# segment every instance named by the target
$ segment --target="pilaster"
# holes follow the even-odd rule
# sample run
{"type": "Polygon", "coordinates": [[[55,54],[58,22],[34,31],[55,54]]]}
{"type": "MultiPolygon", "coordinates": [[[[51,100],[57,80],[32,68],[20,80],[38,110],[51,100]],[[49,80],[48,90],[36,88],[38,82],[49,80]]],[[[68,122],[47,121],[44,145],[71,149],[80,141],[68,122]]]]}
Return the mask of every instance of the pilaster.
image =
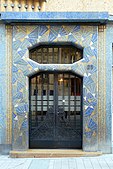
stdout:
{"type": "Polygon", "coordinates": [[[7,72],[7,108],[6,123],[6,143],[8,144],[12,144],[12,26],[8,25],[6,25],[6,56],[7,72]]]}
{"type": "Polygon", "coordinates": [[[102,25],[98,27],[98,138],[99,150],[103,151],[104,153],[106,141],[106,26],[104,25],[102,25]]]}

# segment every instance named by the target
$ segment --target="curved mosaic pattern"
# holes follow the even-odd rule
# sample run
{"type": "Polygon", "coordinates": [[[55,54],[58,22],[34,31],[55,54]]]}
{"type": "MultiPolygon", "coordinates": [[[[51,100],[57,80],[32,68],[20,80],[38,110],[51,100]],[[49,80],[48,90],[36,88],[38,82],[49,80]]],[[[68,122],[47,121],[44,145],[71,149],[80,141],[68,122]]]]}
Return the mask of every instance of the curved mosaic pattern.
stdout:
{"type": "Polygon", "coordinates": [[[97,27],[95,26],[53,26],[47,25],[49,26],[43,25],[45,26],[14,26],[13,31],[13,76],[12,80],[13,86],[13,129],[14,136],[13,137],[13,149],[28,149],[28,114],[29,110],[28,93],[28,80],[27,76],[29,76],[40,71],[49,71],[47,70],[55,71],[60,70],[67,71],[71,70],[73,72],[83,76],[83,135],[83,144],[84,142],[83,148],[87,147],[87,151],[97,151],[97,85],[97,27]],[[29,52],[28,48],[35,45],[40,42],[72,42],[77,45],[83,47],[84,49],[83,59],[73,64],[63,64],[61,65],[57,64],[45,65],[37,63],[29,58],[29,52]],[[90,148],[93,143],[92,149],[90,148]]]}

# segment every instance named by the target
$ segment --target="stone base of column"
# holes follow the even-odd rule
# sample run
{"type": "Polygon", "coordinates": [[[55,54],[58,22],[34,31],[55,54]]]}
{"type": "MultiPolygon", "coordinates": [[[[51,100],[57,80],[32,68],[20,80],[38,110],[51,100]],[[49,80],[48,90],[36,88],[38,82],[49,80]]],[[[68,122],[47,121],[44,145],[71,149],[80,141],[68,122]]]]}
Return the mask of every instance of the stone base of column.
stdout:
{"type": "Polygon", "coordinates": [[[12,145],[10,144],[0,144],[0,154],[4,155],[8,155],[12,148],[12,145]]]}

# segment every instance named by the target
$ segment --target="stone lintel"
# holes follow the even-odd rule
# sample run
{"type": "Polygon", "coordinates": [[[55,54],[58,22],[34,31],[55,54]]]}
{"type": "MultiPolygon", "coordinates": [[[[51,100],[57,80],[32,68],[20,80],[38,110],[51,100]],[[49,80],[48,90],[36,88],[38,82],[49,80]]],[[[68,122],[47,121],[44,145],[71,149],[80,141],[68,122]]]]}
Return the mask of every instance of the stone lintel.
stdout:
{"type": "Polygon", "coordinates": [[[25,23],[29,22],[42,23],[48,23],[57,22],[62,23],[62,22],[66,23],[70,22],[83,23],[97,23],[106,24],[108,20],[109,16],[108,12],[2,12],[1,15],[1,21],[3,21],[5,23],[23,22],[25,23]]]}

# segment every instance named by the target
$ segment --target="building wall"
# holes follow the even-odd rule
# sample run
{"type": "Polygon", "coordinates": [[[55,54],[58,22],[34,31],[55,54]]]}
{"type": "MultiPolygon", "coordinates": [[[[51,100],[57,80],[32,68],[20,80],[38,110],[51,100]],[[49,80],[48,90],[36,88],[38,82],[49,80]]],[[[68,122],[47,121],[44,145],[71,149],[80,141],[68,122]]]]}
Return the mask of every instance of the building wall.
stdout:
{"type": "Polygon", "coordinates": [[[108,14],[113,14],[113,1],[111,0],[91,0],[93,1],[87,0],[79,0],[81,1],[75,0],[44,0],[38,1],[40,0],[34,1],[30,0],[24,1],[23,0],[17,1],[17,0],[12,2],[11,0],[1,0],[1,2],[0,11],[4,12],[5,11],[14,11],[18,12],[33,11],[37,12],[42,11],[57,11],[59,12],[64,11],[68,12],[66,11],[81,12],[96,12],[107,11],[110,13],[108,14]]]}
{"type": "MultiPolygon", "coordinates": [[[[1,24],[1,50],[0,55],[2,67],[1,72],[1,84],[0,82],[1,89],[0,93],[1,103],[0,101],[1,114],[0,118],[1,122],[0,134],[1,138],[0,147],[4,147],[6,152],[11,148],[11,144],[13,144],[13,149],[20,150],[24,150],[29,148],[28,139],[28,133],[29,135],[28,126],[29,107],[28,96],[28,75],[35,73],[41,70],[47,69],[47,67],[41,67],[35,63],[29,60],[29,52],[28,48],[40,42],[53,42],[72,41],[73,43],[81,45],[84,49],[84,59],[79,62],[72,67],[67,67],[70,69],[84,76],[84,94],[83,111],[84,109],[83,117],[84,121],[83,122],[83,149],[86,151],[96,151],[98,150],[107,153],[111,153],[111,83],[111,74],[112,70],[111,68],[112,48],[113,26],[109,24],[106,26],[75,26],[77,25],[69,26],[27,26],[15,26],[13,27],[9,25],[7,26],[1,24]],[[93,65],[93,70],[88,70],[87,67],[89,65],[93,65]],[[13,126],[12,123],[12,111],[13,113],[13,126]],[[13,102],[13,110],[12,107],[12,100],[13,102]],[[12,75],[12,69],[13,71],[13,78],[12,75]],[[13,61],[13,67],[11,66],[13,61]],[[13,134],[13,140],[11,139],[13,134]],[[13,93],[13,99],[12,96],[12,91],[13,93]]],[[[61,70],[68,69],[64,64],[60,69],[61,70]]],[[[51,66],[49,69],[53,69],[51,66]]]]}
{"type": "Polygon", "coordinates": [[[112,54],[113,38],[113,24],[109,24],[105,27],[107,28],[106,35],[106,139],[107,137],[106,141],[107,143],[112,145],[112,127],[110,127],[112,124],[112,104],[113,106],[112,99],[112,89],[113,91],[112,85],[113,81],[112,80],[112,54]]]}
{"type": "Polygon", "coordinates": [[[12,77],[12,52],[11,54],[12,48],[12,30],[10,26],[8,27],[4,24],[0,24],[0,153],[8,153],[11,148],[12,144],[12,83],[11,85],[12,77]]]}
{"type": "MultiPolygon", "coordinates": [[[[113,89],[112,91],[112,144],[113,142],[113,89]]],[[[113,88],[113,67],[112,69],[112,90],[113,88]]]]}
{"type": "MultiPolygon", "coordinates": [[[[0,152],[7,153],[11,147],[11,140],[12,136],[11,129],[12,123],[10,117],[9,119],[9,115],[12,111],[11,107],[12,107],[10,103],[12,103],[12,100],[9,101],[9,91],[12,92],[11,87],[10,89],[11,84],[9,80],[9,72],[11,72],[11,67],[9,67],[9,62],[11,62],[11,57],[10,60],[7,56],[9,56],[9,52],[8,55],[7,54],[7,39],[6,34],[7,36],[6,26],[4,24],[0,24],[0,152]],[[10,129],[10,133],[9,131],[10,129]]],[[[10,77],[11,79],[11,76],[10,77]]]]}
{"type": "Polygon", "coordinates": [[[70,11],[75,11],[73,12],[77,11],[80,12],[80,11],[84,12],[88,11],[86,12],[94,12],[95,10],[95,12],[99,11],[97,12],[104,11],[108,11],[111,15],[113,12],[113,1],[111,0],[91,0],[93,1],[87,0],[79,0],[81,1],[75,0],[67,0],[69,1],[65,0],[48,0],[48,4],[47,2],[45,9],[47,11],[67,11],[65,12],[70,11]]]}
{"type": "MultiPolygon", "coordinates": [[[[0,24],[0,62],[1,66],[0,71],[0,151],[7,152],[11,148],[12,140],[12,134],[13,136],[13,149],[19,149],[23,150],[28,148],[28,114],[29,110],[28,97],[28,82],[27,73],[32,74],[35,70],[37,66],[34,68],[35,65],[27,60],[29,58],[28,47],[38,43],[46,40],[49,36],[50,40],[48,41],[66,41],[71,40],[77,44],[79,44],[84,47],[85,44],[89,44],[91,50],[87,49],[84,54],[85,60],[88,60],[91,54],[93,59],[93,57],[97,57],[95,60],[86,62],[81,66],[78,64],[79,69],[74,69],[80,73],[82,72],[85,80],[83,81],[89,86],[86,91],[84,89],[84,99],[87,99],[84,102],[84,132],[83,137],[84,143],[83,147],[85,151],[94,151],[99,150],[106,153],[111,153],[111,91],[111,87],[112,83],[111,78],[112,75],[111,70],[111,66],[113,35],[113,28],[112,24],[108,24],[106,27],[102,26],[87,26],[83,29],[84,26],[79,26],[82,28],[74,36],[69,33],[72,28],[67,26],[66,30],[62,31],[61,35],[58,38],[58,30],[56,26],[55,31],[49,27],[50,34],[43,32],[43,26],[39,31],[36,25],[30,26],[15,26],[13,27],[9,25],[0,24]],[[93,82],[90,86],[87,82],[91,83],[90,73],[88,75],[87,65],[92,63],[96,68],[97,74],[92,72],[91,77],[92,75],[93,82]],[[90,115],[90,110],[88,110],[90,99],[91,99],[91,104],[93,104],[94,111],[92,111],[90,115]],[[88,96],[88,95],[87,90],[90,94],[94,94],[92,99],[88,96]],[[12,37],[13,39],[13,55],[12,52],[12,37]],[[13,126],[12,123],[12,111],[13,113],[13,126]],[[33,33],[35,29],[37,29],[37,33],[33,33]],[[68,32],[66,36],[64,32],[68,32]],[[94,52],[94,56],[92,55],[92,51],[94,52]],[[23,78],[23,82],[19,80],[23,78]],[[12,66],[12,59],[13,61],[13,69],[12,66]],[[39,34],[41,30],[41,37],[39,34]],[[13,71],[13,78],[12,75],[12,69],[13,71]],[[11,97],[13,92],[13,98],[11,97]],[[11,104],[13,99],[13,105],[11,104]],[[13,90],[12,87],[12,82],[13,84],[13,90]]],[[[38,12],[43,11],[56,11],[60,12],[65,11],[65,12],[72,11],[72,12],[79,11],[85,12],[92,11],[108,11],[112,16],[113,12],[113,5],[112,0],[91,0],[93,1],[85,0],[80,1],[76,0],[49,0],[46,2],[42,1],[40,4],[37,0],[34,5],[30,0],[27,7],[25,1],[21,0],[19,5],[18,1],[14,1],[14,7],[11,0],[5,1],[6,0],[1,0],[1,4],[0,9],[2,12],[11,11],[23,12],[32,11],[38,12]]]]}
{"type": "Polygon", "coordinates": [[[6,104],[7,100],[6,95],[7,85],[7,81],[6,76],[7,78],[7,71],[6,73],[7,68],[6,63],[6,50],[5,52],[6,45],[5,47],[6,43],[5,30],[5,25],[0,24],[0,50],[1,48],[0,57],[0,144],[3,144],[7,141],[5,140],[6,134],[6,121],[5,121],[7,109],[6,108],[6,104]]]}

